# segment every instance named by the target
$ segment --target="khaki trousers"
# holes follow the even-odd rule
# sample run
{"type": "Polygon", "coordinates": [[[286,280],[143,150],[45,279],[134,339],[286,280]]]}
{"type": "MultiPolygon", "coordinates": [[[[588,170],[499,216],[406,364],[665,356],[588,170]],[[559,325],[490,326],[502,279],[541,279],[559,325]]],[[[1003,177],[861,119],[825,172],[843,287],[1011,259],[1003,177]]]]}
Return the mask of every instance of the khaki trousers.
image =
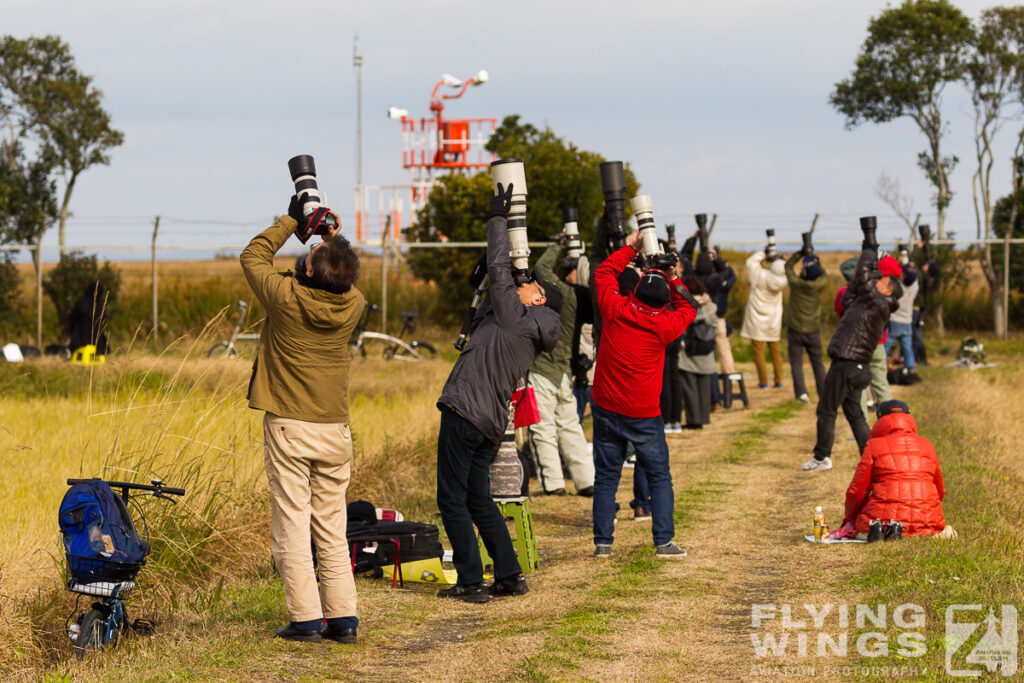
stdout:
{"type": "Polygon", "coordinates": [[[346,537],[347,514],[345,495],[349,483],[352,452],[351,435],[347,423],[322,424],[286,418],[266,413],[264,420],[265,468],[272,497],[271,536],[272,553],[283,583],[287,608],[292,621],[308,621],[317,619],[356,616],[356,593],[346,537]],[[318,588],[312,560],[311,537],[316,546],[320,580],[318,588]]]}
{"type": "Polygon", "coordinates": [[[534,372],[529,375],[529,383],[534,389],[541,421],[529,427],[530,433],[538,464],[538,477],[545,492],[550,492],[565,487],[560,455],[564,458],[577,491],[594,485],[594,461],[588,447],[578,415],[576,399],[572,391],[572,382],[568,375],[563,375],[559,387],[542,375],[534,372]]]}
{"type": "Polygon", "coordinates": [[[870,391],[874,399],[874,410],[868,409],[869,388],[863,391],[860,398],[861,408],[866,417],[875,417],[875,413],[880,403],[891,399],[890,387],[888,383],[887,374],[888,365],[884,345],[879,343],[874,350],[870,363],[871,378],[870,391]]]}
{"type": "Polygon", "coordinates": [[[721,364],[722,373],[727,375],[735,373],[735,365],[727,332],[726,319],[720,317],[716,319],[716,346],[717,354],[721,364]]]}
{"type": "Polygon", "coordinates": [[[764,356],[764,346],[767,344],[772,360],[774,375],[774,380],[776,384],[782,384],[783,380],[783,364],[779,341],[769,341],[751,340],[753,350],[754,360],[757,367],[759,385],[768,385],[768,374],[766,362],[764,356]]]}

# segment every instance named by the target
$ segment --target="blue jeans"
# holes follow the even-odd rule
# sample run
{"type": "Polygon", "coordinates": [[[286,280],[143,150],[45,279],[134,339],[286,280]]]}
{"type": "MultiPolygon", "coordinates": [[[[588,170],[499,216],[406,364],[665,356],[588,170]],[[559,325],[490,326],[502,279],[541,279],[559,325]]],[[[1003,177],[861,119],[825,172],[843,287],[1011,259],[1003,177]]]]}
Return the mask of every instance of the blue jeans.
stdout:
{"type": "Polygon", "coordinates": [[[894,341],[899,341],[904,359],[904,365],[908,371],[914,372],[916,366],[913,345],[913,332],[912,325],[908,323],[899,323],[890,321],[888,338],[885,343],[885,350],[887,357],[894,341]]]}
{"type": "Polygon", "coordinates": [[[572,390],[577,402],[577,411],[580,423],[583,423],[587,405],[591,402],[591,396],[592,388],[588,386],[586,387],[582,387],[574,386],[572,390]]]}
{"type": "Polygon", "coordinates": [[[651,418],[631,418],[605,410],[593,403],[595,477],[593,507],[594,541],[596,545],[612,545],[614,535],[615,501],[628,442],[633,442],[637,452],[637,462],[643,469],[650,490],[653,540],[655,545],[663,545],[671,541],[674,535],[674,500],[667,442],[664,433],[664,422],[660,416],[651,418]]]}

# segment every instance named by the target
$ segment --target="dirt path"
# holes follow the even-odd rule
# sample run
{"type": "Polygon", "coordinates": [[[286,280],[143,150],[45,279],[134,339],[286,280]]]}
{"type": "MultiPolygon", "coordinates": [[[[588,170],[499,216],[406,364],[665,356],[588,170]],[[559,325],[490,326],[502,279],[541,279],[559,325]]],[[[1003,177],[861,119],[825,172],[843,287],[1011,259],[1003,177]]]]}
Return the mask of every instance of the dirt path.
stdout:
{"type": "MultiPolygon", "coordinates": [[[[612,562],[593,560],[589,499],[534,497],[533,509],[543,567],[530,576],[531,592],[524,597],[493,601],[485,606],[442,603],[425,592],[417,592],[416,607],[422,623],[375,643],[384,651],[371,663],[364,657],[343,657],[357,672],[372,678],[470,680],[626,680],[649,679],[736,680],[752,677],[754,665],[784,666],[814,664],[814,659],[756,657],[751,640],[751,610],[754,603],[789,604],[851,602],[851,596],[835,589],[853,574],[859,561],[854,546],[819,548],[799,539],[809,529],[814,505],[823,504],[833,517],[841,516],[842,496],[855,464],[855,449],[844,426],[837,428],[836,467],[831,473],[804,474],[798,470],[813,445],[814,408],[793,402],[786,391],[755,391],[750,408],[717,413],[710,427],[670,438],[677,513],[677,539],[690,553],[682,562],[656,561],[651,550],[650,523],[632,522],[626,502],[631,498],[631,477],[626,470],[618,497],[623,506],[616,532],[615,556],[612,562]]],[[[377,631],[371,602],[396,600],[377,587],[363,601],[367,634],[377,631]]]]}

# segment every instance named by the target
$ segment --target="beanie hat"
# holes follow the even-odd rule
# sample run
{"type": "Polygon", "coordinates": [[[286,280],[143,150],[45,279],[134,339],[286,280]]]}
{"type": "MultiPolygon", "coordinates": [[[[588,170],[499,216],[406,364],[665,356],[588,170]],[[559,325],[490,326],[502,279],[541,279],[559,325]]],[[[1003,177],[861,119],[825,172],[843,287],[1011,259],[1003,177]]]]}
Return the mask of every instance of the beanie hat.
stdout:
{"type": "Polygon", "coordinates": [[[891,256],[885,256],[878,261],[878,269],[883,276],[891,276],[900,279],[902,276],[902,268],[899,263],[898,260],[891,256]]]}
{"type": "Polygon", "coordinates": [[[709,275],[714,272],[714,263],[709,252],[700,252],[696,260],[695,271],[698,275],[709,275]]]}
{"type": "Polygon", "coordinates": [[[840,271],[847,282],[851,282],[856,270],[856,266],[858,259],[857,257],[851,257],[840,265],[840,271]]]}
{"type": "Polygon", "coordinates": [[[664,274],[657,270],[648,270],[643,273],[634,289],[634,294],[640,302],[652,308],[661,308],[670,303],[671,299],[668,282],[664,274]]]}
{"type": "Polygon", "coordinates": [[[542,278],[538,270],[534,270],[533,275],[533,281],[537,283],[543,290],[546,298],[545,306],[552,309],[557,312],[560,312],[563,304],[563,299],[561,291],[555,283],[546,280],[542,278]]]}
{"type": "Polygon", "coordinates": [[[801,278],[810,281],[818,279],[822,272],[819,257],[811,255],[813,256],[808,256],[803,259],[803,269],[801,274],[801,278]]]}
{"type": "Polygon", "coordinates": [[[893,413],[903,413],[909,415],[911,414],[909,406],[903,401],[892,399],[883,402],[879,404],[877,414],[880,417],[893,413]]]}
{"type": "Polygon", "coordinates": [[[770,269],[772,273],[776,275],[781,276],[785,274],[785,266],[784,262],[780,259],[776,259],[771,262],[770,269]]]}

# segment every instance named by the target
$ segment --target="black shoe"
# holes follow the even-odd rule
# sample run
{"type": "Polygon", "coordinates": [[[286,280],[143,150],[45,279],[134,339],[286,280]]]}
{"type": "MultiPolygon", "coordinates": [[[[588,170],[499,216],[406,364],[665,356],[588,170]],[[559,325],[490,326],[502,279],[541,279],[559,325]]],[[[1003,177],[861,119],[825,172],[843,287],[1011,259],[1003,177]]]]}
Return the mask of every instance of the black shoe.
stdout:
{"type": "Polygon", "coordinates": [[[578,490],[577,493],[578,496],[587,497],[593,497],[594,493],[594,486],[588,486],[578,490]]]}
{"type": "Polygon", "coordinates": [[[566,496],[567,494],[565,488],[560,488],[550,491],[543,491],[544,495],[549,496],[566,496]]]}
{"type": "Polygon", "coordinates": [[[885,531],[884,530],[884,523],[880,520],[872,520],[870,523],[867,536],[867,542],[869,543],[883,540],[885,531]]]}
{"type": "Polygon", "coordinates": [[[444,598],[452,598],[474,603],[484,603],[488,602],[490,596],[489,589],[483,582],[470,585],[456,585],[450,588],[438,590],[437,596],[444,598]]]}
{"type": "Polygon", "coordinates": [[[334,628],[328,627],[321,631],[321,637],[338,643],[347,644],[353,644],[357,642],[357,628],[334,628]]]}
{"type": "Polygon", "coordinates": [[[522,573],[518,575],[495,581],[489,588],[489,592],[490,596],[508,596],[523,595],[529,591],[526,579],[522,573]]]}
{"type": "Polygon", "coordinates": [[[884,539],[885,541],[896,540],[901,540],[903,533],[903,526],[901,522],[893,520],[889,520],[889,521],[885,528],[884,539]]]}
{"type": "Polygon", "coordinates": [[[275,636],[283,639],[295,641],[308,642],[321,642],[321,632],[316,630],[305,630],[296,628],[293,624],[289,623],[289,625],[275,630],[275,636]]]}

